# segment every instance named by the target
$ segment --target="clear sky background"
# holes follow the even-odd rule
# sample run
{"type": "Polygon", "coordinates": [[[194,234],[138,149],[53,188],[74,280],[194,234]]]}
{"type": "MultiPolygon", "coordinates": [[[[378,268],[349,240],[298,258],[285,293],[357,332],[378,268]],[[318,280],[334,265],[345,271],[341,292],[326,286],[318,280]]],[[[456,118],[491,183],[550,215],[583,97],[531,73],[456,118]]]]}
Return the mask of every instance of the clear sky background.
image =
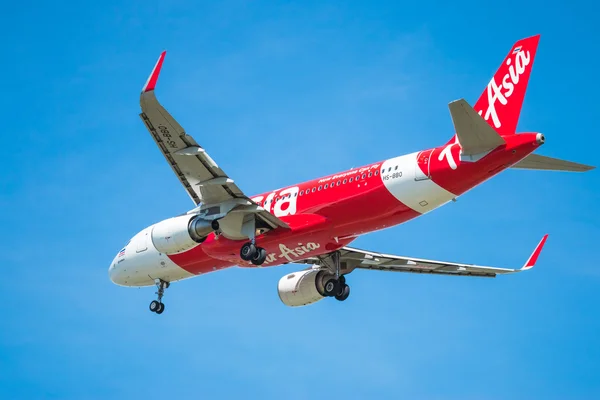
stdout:
{"type": "Polygon", "coordinates": [[[575,174],[509,170],[446,206],[412,222],[359,238],[353,245],[383,252],[504,267],[520,267],[545,232],[551,235],[534,271],[490,280],[357,271],[349,276],[353,294],[344,304],[329,299],[299,310],[285,307],[276,294],[277,280],[299,266],[253,270],[236,268],[171,285],[165,296],[166,310],[161,317],[147,311],[155,288],[132,289],[114,286],[107,277],[109,263],[130,237],[146,226],[189,209],[193,205],[139,120],[139,93],[161,50],[168,50],[157,92],[161,101],[248,195],[445,143],[453,133],[447,103],[462,96],[473,104],[516,39],[542,34],[518,129],[543,132],[548,140],[539,153],[599,166],[598,8],[594,3],[503,2],[502,6],[476,2],[408,2],[269,1],[167,2],[107,0],[100,2],[14,2],[3,5],[0,28],[2,40],[2,145],[0,149],[0,300],[0,398],[112,398],[232,398],[595,399],[600,398],[600,264],[599,173],[575,174]]]}

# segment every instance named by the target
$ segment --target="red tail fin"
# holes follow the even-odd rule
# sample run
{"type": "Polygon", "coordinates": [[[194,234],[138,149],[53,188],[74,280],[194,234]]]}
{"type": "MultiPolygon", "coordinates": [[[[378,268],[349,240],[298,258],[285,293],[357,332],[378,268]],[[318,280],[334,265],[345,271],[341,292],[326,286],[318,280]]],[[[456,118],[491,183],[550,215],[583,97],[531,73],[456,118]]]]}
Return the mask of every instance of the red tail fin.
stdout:
{"type": "Polygon", "coordinates": [[[540,35],[536,35],[516,42],[476,103],[474,109],[501,135],[509,135],[515,133],[521,109],[539,41],[540,35]]]}

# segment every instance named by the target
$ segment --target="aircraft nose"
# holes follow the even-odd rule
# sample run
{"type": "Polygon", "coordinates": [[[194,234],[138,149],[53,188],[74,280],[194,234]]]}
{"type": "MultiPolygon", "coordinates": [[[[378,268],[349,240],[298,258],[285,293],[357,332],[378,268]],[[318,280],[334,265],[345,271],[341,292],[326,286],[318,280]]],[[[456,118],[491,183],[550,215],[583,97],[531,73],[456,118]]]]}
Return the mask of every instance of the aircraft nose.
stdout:
{"type": "Polygon", "coordinates": [[[120,285],[125,285],[125,277],[122,270],[115,261],[112,262],[110,266],[108,272],[110,280],[115,284],[120,285]]]}

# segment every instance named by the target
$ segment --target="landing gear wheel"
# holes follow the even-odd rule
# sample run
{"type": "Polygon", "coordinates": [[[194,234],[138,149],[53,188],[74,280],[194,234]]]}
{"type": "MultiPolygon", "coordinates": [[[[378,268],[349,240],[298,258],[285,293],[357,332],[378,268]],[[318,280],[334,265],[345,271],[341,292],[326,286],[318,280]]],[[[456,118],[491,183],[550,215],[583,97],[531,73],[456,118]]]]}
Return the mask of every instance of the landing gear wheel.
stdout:
{"type": "Polygon", "coordinates": [[[324,291],[324,295],[328,297],[332,297],[336,295],[339,291],[339,281],[336,279],[332,278],[332,279],[327,280],[323,287],[324,291]]]}
{"type": "MultiPolygon", "coordinates": [[[[150,303],[149,308],[151,312],[158,312],[159,308],[160,310],[161,308],[162,303],[160,303],[156,300],[154,300],[150,303]]],[[[164,305],[162,308],[164,309],[164,305]]]]}
{"type": "Polygon", "coordinates": [[[252,264],[257,265],[262,265],[265,261],[267,257],[267,253],[265,249],[260,247],[256,249],[256,251],[251,260],[252,264]]]}
{"type": "Polygon", "coordinates": [[[159,308],[156,312],[156,314],[162,314],[165,308],[165,307],[164,303],[159,303],[159,308]]]}
{"type": "Polygon", "coordinates": [[[249,242],[243,245],[240,251],[240,257],[245,261],[251,261],[254,255],[257,251],[256,247],[253,243],[249,242]]]}
{"type": "Polygon", "coordinates": [[[339,292],[335,297],[338,301],[342,301],[346,300],[349,296],[350,292],[350,289],[348,285],[345,284],[344,283],[339,292]]]}

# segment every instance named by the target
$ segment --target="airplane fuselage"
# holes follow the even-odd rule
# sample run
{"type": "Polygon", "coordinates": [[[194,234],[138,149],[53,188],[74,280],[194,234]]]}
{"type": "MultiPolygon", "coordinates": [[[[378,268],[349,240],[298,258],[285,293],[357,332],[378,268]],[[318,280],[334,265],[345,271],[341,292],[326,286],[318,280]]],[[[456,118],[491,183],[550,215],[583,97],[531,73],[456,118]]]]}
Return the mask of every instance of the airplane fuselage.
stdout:
{"type": "MultiPolygon", "coordinates": [[[[444,146],[405,155],[254,196],[252,200],[288,224],[290,229],[268,230],[256,237],[256,243],[267,251],[267,259],[260,267],[275,266],[329,253],[345,246],[363,234],[401,224],[443,205],[521,160],[543,143],[543,136],[535,133],[503,136],[506,144],[491,151],[475,156],[461,156],[460,146],[455,139],[444,146]]],[[[187,250],[168,255],[157,250],[152,241],[153,225],[143,230],[135,236],[113,261],[109,273],[113,282],[126,286],[153,286],[156,279],[171,282],[238,265],[244,267],[257,267],[251,263],[240,259],[239,251],[242,240],[228,238],[222,234],[212,233],[201,243],[187,250]]]]}

